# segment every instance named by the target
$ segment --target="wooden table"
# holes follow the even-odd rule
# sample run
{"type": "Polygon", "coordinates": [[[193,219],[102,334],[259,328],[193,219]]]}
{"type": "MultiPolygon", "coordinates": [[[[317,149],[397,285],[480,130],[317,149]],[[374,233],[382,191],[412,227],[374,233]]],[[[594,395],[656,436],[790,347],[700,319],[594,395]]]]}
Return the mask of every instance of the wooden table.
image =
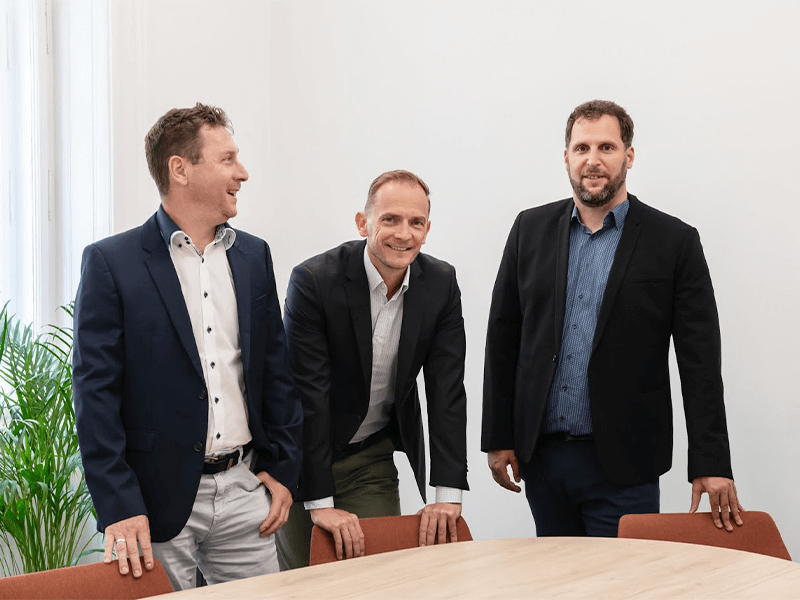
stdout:
{"type": "Polygon", "coordinates": [[[520,538],[467,542],[403,550],[185,591],[158,597],[166,600],[255,599],[374,599],[381,600],[422,598],[426,599],[607,598],[800,598],[800,564],[752,553],[690,544],[632,539],[579,538],[520,538]]]}

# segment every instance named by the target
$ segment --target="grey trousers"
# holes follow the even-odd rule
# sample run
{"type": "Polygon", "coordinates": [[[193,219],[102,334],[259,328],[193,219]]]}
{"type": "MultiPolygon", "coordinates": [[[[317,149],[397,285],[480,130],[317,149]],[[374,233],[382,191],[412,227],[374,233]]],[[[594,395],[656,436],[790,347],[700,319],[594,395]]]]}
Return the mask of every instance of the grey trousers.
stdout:
{"type": "MultiPolygon", "coordinates": [[[[399,486],[398,473],[393,460],[394,445],[388,437],[380,442],[359,452],[336,461],[332,466],[336,490],[334,497],[335,507],[355,514],[360,518],[400,515],[399,486]]],[[[279,561],[282,570],[308,566],[309,558],[311,533],[313,526],[309,512],[305,510],[302,502],[295,502],[291,509],[288,521],[276,534],[279,561]]]]}
{"type": "Polygon", "coordinates": [[[271,496],[256,475],[250,471],[248,458],[223,473],[202,476],[192,512],[185,526],[176,537],[166,542],[152,544],[154,556],[162,563],[175,590],[194,588],[196,583],[196,566],[210,585],[279,571],[274,536],[259,537],[259,526],[266,518],[271,505],[271,496]]]}

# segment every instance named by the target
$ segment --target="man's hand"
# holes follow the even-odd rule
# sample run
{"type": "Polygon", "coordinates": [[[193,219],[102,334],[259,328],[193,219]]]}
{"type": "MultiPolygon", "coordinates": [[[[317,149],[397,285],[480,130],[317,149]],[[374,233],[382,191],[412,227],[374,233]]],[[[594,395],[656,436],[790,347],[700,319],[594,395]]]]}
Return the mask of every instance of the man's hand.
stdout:
{"type": "Polygon", "coordinates": [[[420,520],[419,537],[419,546],[423,547],[434,544],[438,529],[438,542],[442,544],[446,543],[446,534],[449,527],[452,542],[457,542],[457,526],[456,522],[461,514],[462,506],[460,503],[449,503],[441,502],[436,504],[427,505],[417,513],[422,515],[420,520]]]}
{"type": "Polygon", "coordinates": [[[512,474],[515,482],[519,483],[521,480],[518,461],[513,450],[496,450],[488,452],[488,464],[494,479],[499,485],[509,490],[519,493],[522,489],[510,480],[508,473],[508,466],[511,465],[512,474]]]}
{"type": "Polygon", "coordinates": [[[697,511],[703,493],[708,493],[712,517],[717,528],[723,528],[723,523],[726,530],[733,531],[733,526],[730,519],[732,515],[737,525],[741,526],[743,522],[739,512],[745,511],[739,502],[736,487],[732,479],[721,477],[696,477],[692,483],[692,497],[690,513],[697,511]]]}
{"type": "Polygon", "coordinates": [[[140,545],[143,553],[145,569],[151,570],[154,565],[150,536],[148,516],[138,515],[108,525],[105,529],[105,544],[104,563],[108,564],[112,563],[112,551],[116,548],[120,574],[125,575],[129,572],[128,560],[130,560],[134,578],[141,577],[142,570],[139,552],[140,545]]]}
{"type": "Polygon", "coordinates": [[[312,522],[333,535],[337,559],[358,557],[364,555],[364,535],[357,516],[346,511],[334,508],[322,508],[309,510],[312,522]]]}
{"type": "Polygon", "coordinates": [[[288,520],[289,512],[293,502],[292,494],[287,488],[276,479],[263,470],[255,475],[262,481],[272,497],[270,510],[266,518],[259,527],[259,531],[260,537],[265,537],[273,534],[279,530],[285,523],[288,520]]]}

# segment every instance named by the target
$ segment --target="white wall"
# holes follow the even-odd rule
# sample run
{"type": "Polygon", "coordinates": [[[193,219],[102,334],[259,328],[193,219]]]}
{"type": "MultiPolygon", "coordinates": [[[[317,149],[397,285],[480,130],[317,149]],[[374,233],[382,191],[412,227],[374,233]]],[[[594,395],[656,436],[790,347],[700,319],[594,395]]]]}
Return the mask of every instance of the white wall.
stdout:
{"type": "MultiPolygon", "coordinates": [[[[432,188],[432,230],[425,250],[456,265],[462,290],[468,343],[466,385],[469,398],[470,491],[463,511],[477,539],[534,535],[535,529],[524,498],[494,485],[479,449],[483,350],[492,285],[508,229],[519,210],[571,195],[563,164],[563,127],[572,107],[591,98],[613,99],[627,108],[636,122],[636,164],[628,177],[630,192],[699,228],[715,284],[721,319],[726,397],[735,475],[743,506],[772,513],[794,558],[800,559],[800,522],[797,517],[800,404],[795,380],[800,319],[800,259],[793,242],[793,210],[800,200],[795,149],[800,128],[800,45],[796,42],[800,3],[794,2],[472,2],[298,2],[135,0],[114,3],[114,224],[117,231],[137,225],[156,209],[158,198],[143,161],[143,135],[167,109],[200,101],[222,105],[233,119],[242,159],[252,175],[242,190],[236,225],[266,238],[272,246],[281,297],[293,265],[356,235],[353,219],[373,178],[382,171],[403,167],[419,173],[432,188]]],[[[662,511],[687,511],[691,492],[686,479],[686,445],[677,375],[673,372],[677,429],[674,469],[662,479],[662,511]]],[[[399,460],[404,513],[421,507],[405,458],[399,460]]]]}

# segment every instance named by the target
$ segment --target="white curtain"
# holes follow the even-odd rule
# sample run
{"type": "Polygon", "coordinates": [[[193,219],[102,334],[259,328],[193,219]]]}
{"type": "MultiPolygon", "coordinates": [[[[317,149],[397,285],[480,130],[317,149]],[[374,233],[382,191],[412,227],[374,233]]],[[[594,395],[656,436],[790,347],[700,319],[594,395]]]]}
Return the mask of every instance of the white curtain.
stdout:
{"type": "Polygon", "coordinates": [[[37,328],[49,323],[64,323],[57,307],[73,300],[79,277],[80,252],[84,245],[111,232],[111,152],[108,0],[3,0],[0,93],[0,163],[2,167],[2,214],[0,218],[0,303],[10,302],[11,311],[25,322],[33,322],[37,328]]]}

